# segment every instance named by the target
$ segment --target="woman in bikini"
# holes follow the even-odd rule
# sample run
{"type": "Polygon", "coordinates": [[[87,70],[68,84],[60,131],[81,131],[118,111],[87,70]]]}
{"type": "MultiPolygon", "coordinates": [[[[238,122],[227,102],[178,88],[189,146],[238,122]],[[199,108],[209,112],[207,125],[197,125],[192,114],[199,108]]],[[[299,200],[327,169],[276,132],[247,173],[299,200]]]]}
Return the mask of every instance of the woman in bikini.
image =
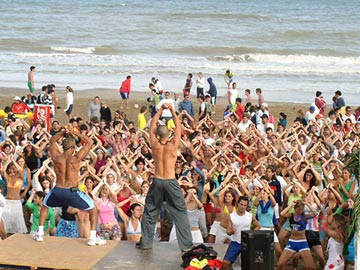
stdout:
{"type": "MultiPolygon", "coordinates": [[[[291,258],[298,252],[303,259],[304,263],[307,270],[312,270],[314,265],[313,259],[310,251],[308,243],[306,238],[305,231],[307,223],[308,216],[304,214],[304,210],[305,204],[301,201],[295,201],[284,209],[280,214],[286,218],[289,218],[290,226],[291,229],[290,238],[287,245],[283,251],[278,261],[277,270],[282,270],[291,258]],[[290,213],[289,211],[293,206],[295,210],[295,213],[290,213]]],[[[305,202],[313,212],[312,216],[316,216],[316,211],[305,200],[305,202]]]]}
{"type": "Polygon", "coordinates": [[[7,191],[6,204],[3,211],[3,220],[6,233],[10,234],[17,233],[27,233],[27,228],[25,224],[23,212],[22,205],[20,198],[20,194],[23,183],[24,175],[23,170],[11,155],[10,157],[3,167],[2,165],[1,172],[2,176],[6,179],[7,185],[7,191]]]}
{"type": "Polygon", "coordinates": [[[126,238],[128,241],[132,241],[136,242],[140,241],[141,235],[141,220],[143,211],[143,207],[140,204],[136,203],[132,203],[130,207],[129,214],[130,212],[130,217],[124,213],[124,212],[121,207],[117,208],[119,212],[120,217],[124,220],[124,222],[126,229],[126,238]]]}

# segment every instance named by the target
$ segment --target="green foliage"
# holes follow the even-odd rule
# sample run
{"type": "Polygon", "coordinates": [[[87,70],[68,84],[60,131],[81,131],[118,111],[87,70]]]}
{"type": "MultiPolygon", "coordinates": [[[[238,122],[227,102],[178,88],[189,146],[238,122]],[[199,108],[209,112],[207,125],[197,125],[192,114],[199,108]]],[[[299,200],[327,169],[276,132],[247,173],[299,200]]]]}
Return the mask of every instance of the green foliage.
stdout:
{"type": "MultiPolygon", "coordinates": [[[[360,169],[360,149],[356,152],[351,154],[346,164],[346,166],[349,170],[351,174],[355,176],[356,181],[359,181],[360,169]]],[[[358,221],[360,213],[360,193],[359,190],[356,196],[355,196],[353,213],[352,214],[352,231],[355,229],[360,229],[360,228],[356,228],[358,221]]]]}

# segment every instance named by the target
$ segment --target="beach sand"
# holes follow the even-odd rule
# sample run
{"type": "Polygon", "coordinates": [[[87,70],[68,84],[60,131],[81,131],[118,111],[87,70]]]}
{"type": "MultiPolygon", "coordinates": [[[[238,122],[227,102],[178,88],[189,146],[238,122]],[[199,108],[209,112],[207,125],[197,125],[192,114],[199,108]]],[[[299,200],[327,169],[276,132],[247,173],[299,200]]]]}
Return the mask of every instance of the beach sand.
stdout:
{"type": "MultiPolygon", "coordinates": [[[[83,90],[79,91],[74,90],[75,101],[72,115],[81,117],[85,120],[87,120],[87,110],[89,104],[95,96],[99,96],[110,108],[113,116],[115,110],[120,109],[120,104],[121,98],[117,89],[102,89],[83,90]]],[[[288,117],[288,124],[293,123],[299,109],[303,109],[305,113],[310,105],[313,98],[309,97],[309,104],[296,103],[290,102],[272,102],[266,100],[266,91],[264,94],[266,103],[268,103],[270,112],[275,118],[277,121],[280,112],[284,112],[288,117]]],[[[130,109],[126,109],[120,110],[125,112],[129,120],[134,121],[136,126],[137,115],[142,105],[149,105],[146,100],[150,96],[150,92],[136,92],[132,91],[130,95],[130,109]],[[138,104],[139,108],[135,109],[133,104],[138,104]]],[[[15,96],[22,96],[27,93],[26,89],[12,88],[0,88],[0,109],[4,109],[5,107],[11,105],[15,96]]],[[[55,117],[56,120],[60,121],[60,125],[66,125],[68,119],[64,112],[66,106],[66,102],[65,98],[66,94],[65,90],[56,89],[56,91],[61,109],[57,110],[55,117]]],[[[227,103],[227,99],[224,95],[218,98],[216,110],[215,121],[222,121],[222,115],[227,103]]],[[[195,96],[190,96],[194,106],[195,114],[197,117],[199,104],[195,96]]],[[[147,119],[151,118],[148,112],[146,115],[147,119]]],[[[36,94],[40,93],[38,90],[36,94]]],[[[254,95],[253,98],[257,98],[254,95]]]]}

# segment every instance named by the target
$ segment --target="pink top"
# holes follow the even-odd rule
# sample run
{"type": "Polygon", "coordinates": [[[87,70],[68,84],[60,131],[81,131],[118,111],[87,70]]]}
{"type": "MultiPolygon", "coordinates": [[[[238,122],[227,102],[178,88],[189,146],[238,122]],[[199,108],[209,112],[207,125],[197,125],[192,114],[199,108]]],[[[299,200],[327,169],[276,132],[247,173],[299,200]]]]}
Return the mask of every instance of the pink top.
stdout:
{"type": "Polygon", "coordinates": [[[117,221],[114,214],[115,207],[115,203],[109,200],[106,200],[105,202],[100,198],[98,202],[99,209],[98,218],[98,223],[101,224],[107,224],[117,222],[117,221]]]}

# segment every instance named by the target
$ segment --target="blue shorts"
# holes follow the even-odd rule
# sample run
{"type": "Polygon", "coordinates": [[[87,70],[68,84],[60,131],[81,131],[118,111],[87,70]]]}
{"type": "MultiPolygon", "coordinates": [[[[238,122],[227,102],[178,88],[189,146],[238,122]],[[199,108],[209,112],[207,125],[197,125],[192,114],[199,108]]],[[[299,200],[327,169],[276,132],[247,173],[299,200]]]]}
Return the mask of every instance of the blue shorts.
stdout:
{"type": "Polygon", "coordinates": [[[285,249],[295,253],[298,252],[304,251],[306,250],[310,250],[307,240],[297,240],[289,239],[287,246],[286,245],[285,249]]]}
{"type": "Polygon", "coordinates": [[[120,94],[123,100],[124,99],[129,99],[129,93],[120,92],[120,94]]]}
{"type": "Polygon", "coordinates": [[[70,115],[73,109],[73,104],[69,105],[69,108],[64,112],[68,115],[70,115]]]}
{"type": "Polygon", "coordinates": [[[229,261],[232,263],[234,263],[240,254],[241,252],[241,244],[237,242],[233,241],[231,241],[225,254],[224,259],[224,260],[229,261]]]}
{"type": "Polygon", "coordinates": [[[70,206],[78,209],[87,211],[93,209],[95,205],[91,198],[77,188],[64,188],[54,187],[46,196],[43,203],[47,208],[54,207],[61,207],[70,206]]]}
{"type": "Polygon", "coordinates": [[[79,238],[79,236],[77,222],[75,221],[63,220],[65,219],[60,218],[60,220],[57,226],[56,231],[56,235],[54,236],[60,237],[75,238],[79,238]]]}

